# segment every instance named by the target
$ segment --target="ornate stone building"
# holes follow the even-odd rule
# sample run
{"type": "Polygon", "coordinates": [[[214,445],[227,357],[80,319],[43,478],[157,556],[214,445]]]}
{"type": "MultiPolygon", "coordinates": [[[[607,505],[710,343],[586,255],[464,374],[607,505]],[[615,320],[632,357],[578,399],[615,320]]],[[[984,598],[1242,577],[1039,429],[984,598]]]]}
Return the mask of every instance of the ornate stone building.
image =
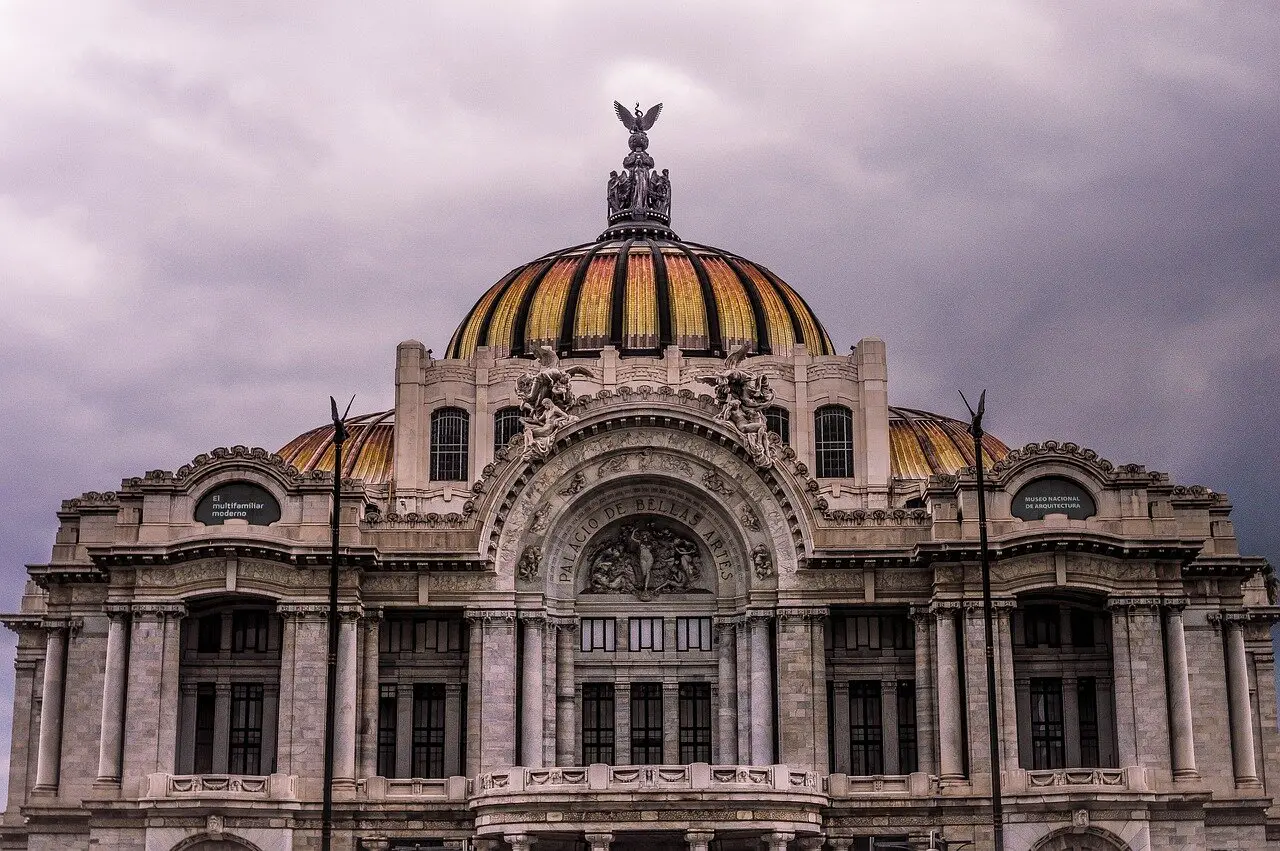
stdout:
{"type": "MultiPolygon", "coordinates": [[[[341,479],[342,564],[336,724],[336,848],[651,849],[868,849],[873,837],[925,843],[930,832],[990,848],[990,781],[973,446],[963,422],[889,405],[886,345],[872,337],[841,355],[802,298],[770,270],[732,253],[680,239],[670,228],[671,183],[646,152],[655,112],[619,112],[632,134],[623,170],[608,181],[608,228],[596,241],[548,254],[507,273],[466,313],[441,360],[414,340],[396,349],[394,411],[350,418],[341,479]]],[[[8,805],[0,830],[0,848],[295,849],[319,847],[333,427],[309,430],[276,453],[235,446],[62,503],[51,560],[32,566],[21,612],[3,618],[19,634],[8,805]]],[[[1277,741],[1268,564],[1237,552],[1227,497],[1132,464],[1116,465],[1073,443],[1047,441],[1011,451],[992,437],[985,444],[996,616],[999,734],[1008,849],[1280,849],[1277,741]]]]}

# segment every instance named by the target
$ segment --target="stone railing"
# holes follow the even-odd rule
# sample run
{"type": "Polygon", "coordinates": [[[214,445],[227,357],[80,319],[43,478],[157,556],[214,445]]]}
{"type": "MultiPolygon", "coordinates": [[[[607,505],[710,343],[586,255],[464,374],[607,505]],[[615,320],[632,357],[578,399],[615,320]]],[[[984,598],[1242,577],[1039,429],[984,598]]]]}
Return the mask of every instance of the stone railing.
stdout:
{"type": "Polygon", "coordinates": [[[371,777],[361,782],[362,790],[366,799],[371,801],[412,799],[421,800],[455,801],[460,802],[466,801],[472,784],[467,778],[459,776],[435,779],[417,778],[395,778],[371,777]]]}
{"type": "Polygon", "coordinates": [[[918,772],[905,775],[883,775],[859,776],[840,774],[832,774],[826,777],[825,790],[831,798],[854,798],[881,795],[903,797],[923,797],[937,794],[937,780],[927,774],[918,772]]]}
{"type": "Polygon", "coordinates": [[[615,766],[596,764],[584,767],[563,767],[532,769],[516,768],[480,775],[475,784],[474,793],[477,797],[512,794],[594,792],[715,792],[766,791],[822,795],[821,775],[813,772],[792,769],[785,765],[759,766],[714,765],[695,763],[690,765],[669,765],[615,766]]]}
{"type": "Polygon", "coordinates": [[[150,799],[218,799],[280,801],[296,800],[296,777],[291,775],[275,774],[265,776],[216,774],[174,775],[159,773],[148,775],[143,797],[150,799]]]}
{"type": "Polygon", "coordinates": [[[1090,791],[1137,792],[1149,790],[1149,785],[1146,771],[1139,767],[1122,768],[1075,768],[1044,770],[1031,770],[1019,769],[1005,773],[1005,786],[1011,794],[1023,793],[1032,794],[1048,794],[1086,789],[1090,791]]]}

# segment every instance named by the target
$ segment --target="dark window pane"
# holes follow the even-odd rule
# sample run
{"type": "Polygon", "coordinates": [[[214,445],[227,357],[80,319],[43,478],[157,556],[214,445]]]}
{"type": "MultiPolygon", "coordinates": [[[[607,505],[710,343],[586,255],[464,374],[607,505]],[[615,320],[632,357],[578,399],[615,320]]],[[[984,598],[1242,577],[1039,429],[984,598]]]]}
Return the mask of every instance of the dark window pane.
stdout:
{"type": "Polygon", "coordinates": [[[221,649],[222,623],[222,615],[218,613],[200,617],[197,622],[197,652],[204,653],[218,653],[221,649]]]}
{"type": "Polygon", "coordinates": [[[1025,646],[1030,647],[1058,647],[1060,643],[1060,614],[1057,606],[1027,606],[1024,613],[1025,646]]]}
{"type": "Polygon", "coordinates": [[[597,763],[613,764],[615,757],[614,704],[614,687],[612,683],[583,683],[582,741],[584,762],[588,764],[597,763]]]}
{"type": "Polygon", "coordinates": [[[630,687],[631,709],[631,764],[662,764],[663,734],[662,685],[658,683],[632,683],[630,687]]]}
{"type": "Polygon", "coordinates": [[[1092,677],[1082,677],[1077,682],[1077,697],[1080,734],[1081,767],[1100,767],[1099,730],[1098,724],[1096,679],[1092,677]]]}
{"type": "Polygon", "coordinates": [[[233,684],[231,688],[231,719],[228,766],[229,774],[261,775],[261,752],[263,717],[263,684],[233,684]]]}
{"type": "Polygon", "coordinates": [[[899,773],[908,774],[917,770],[916,690],[914,681],[898,681],[897,686],[897,704],[899,748],[899,773]]]}
{"type": "Polygon", "coordinates": [[[500,409],[494,416],[494,448],[499,449],[507,446],[514,437],[522,432],[523,427],[519,408],[513,406],[500,409]]]}
{"type": "Polygon", "coordinates": [[[784,408],[776,406],[766,408],[764,414],[768,431],[779,435],[782,443],[790,445],[789,412],[784,408]]]}
{"type": "Polygon", "coordinates": [[[213,772],[213,748],[216,711],[216,699],[215,686],[211,683],[202,683],[197,686],[196,701],[193,772],[197,774],[206,774],[213,772]]]}
{"type": "Polygon", "coordinates": [[[397,686],[393,684],[381,684],[379,688],[377,746],[378,775],[385,777],[396,777],[397,723],[397,686]]]}
{"type": "Polygon", "coordinates": [[[445,686],[441,684],[416,684],[414,688],[412,756],[412,777],[437,778],[444,777],[445,704],[445,686]]]}
{"type": "Polygon", "coordinates": [[[854,775],[874,775],[883,773],[883,765],[881,707],[881,682],[855,681],[849,683],[850,723],[850,744],[851,750],[850,773],[854,775]]]}
{"type": "Polygon", "coordinates": [[[1070,612],[1070,619],[1072,634],[1072,645],[1077,648],[1092,648],[1096,643],[1094,626],[1095,621],[1093,612],[1084,609],[1074,608],[1070,612]]]}
{"type": "Polygon", "coordinates": [[[434,481],[465,481],[467,477],[469,429],[469,416],[466,411],[456,408],[441,408],[431,413],[430,479],[434,481]]]}
{"type": "Polygon", "coordinates": [[[815,413],[815,456],[817,477],[853,477],[853,432],[851,411],[846,407],[837,404],[820,407],[815,413]]]}
{"type": "Polygon", "coordinates": [[[711,762],[711,689],[709,683],[680,683],[679,688],[679,763],[711,762]]]}
{"type": "Polygon", "coordinates": [[[239,653],[267,652],[270,648],[268,643],[269,639],[269,615],[266,611],[249,610],[232,612],[232,652],[239,653]]]}
{"type": "Polygon", "coordinates": [[[1032,742],[1033,770],[1056,769],[1065,767],[1064,733],[1062,703],[1062,681],[1058,678],[1032,678],[1030,684],[1031,737],[1032,742]]]}

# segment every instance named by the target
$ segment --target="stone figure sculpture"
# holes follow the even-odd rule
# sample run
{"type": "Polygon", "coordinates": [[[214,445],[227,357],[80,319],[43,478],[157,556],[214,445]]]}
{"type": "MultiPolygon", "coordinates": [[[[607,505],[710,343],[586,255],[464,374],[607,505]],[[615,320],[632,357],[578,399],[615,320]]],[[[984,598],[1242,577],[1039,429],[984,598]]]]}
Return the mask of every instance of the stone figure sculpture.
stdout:
{"type": "Polygon", "coordinates": [[[591,550],[587,558],[587,593],[631,593],[642,599],[649,599],[660,594],[679,593],[702,590],[694,586],[702,574],[701,556],[697,544],[690,539],[672,530],[649,523],[640,524],[628,523],[619,527],[614,533],[591,550]]]}
{"type": "Polygon", "coordinates": [[[741,438],[753,462],[759,467],[766,468],[773,464],[772,446],[768,438],[767,425],[762,412],[773,400],[774,394],[766,376],[749,372],[740,366],[750,350],[750,343],[744,343],[726,357],[723,368],[715,374],[700,377],[699,381],[714,387],[716,400],[721,406],[717,419],[728,424],[741,438]]]}
{"type": "Polygon", "coordinates": [[[570,383],[572,377],[595,377],[593,371],[583,366],[562,367],[554,350],[546,345],[538,347],[539,368],[521,377],[517,382],[516,393],[521,402],[522,423],[526,451],[545,456],[549,453],[557,431],[567,425],[577,422],[578,418],[567,411],[575,403],[570,383]]]}

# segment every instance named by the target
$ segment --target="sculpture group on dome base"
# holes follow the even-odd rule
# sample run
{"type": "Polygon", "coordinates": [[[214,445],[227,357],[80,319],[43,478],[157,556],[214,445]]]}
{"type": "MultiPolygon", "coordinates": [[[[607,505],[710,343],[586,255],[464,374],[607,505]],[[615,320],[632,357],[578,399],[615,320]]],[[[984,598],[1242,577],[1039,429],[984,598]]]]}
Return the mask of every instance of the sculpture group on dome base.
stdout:
{"type": "Polygon", "coordinates": [[[661,594],[705,591],[692,586],[701,576],[701,559],[697,544],[689,538],[670,529],[648,522],[641,524],[625,523],[615,533],[591,550],[587,559],[587,585],[583,593],[616,593],[633,594],[644,601],[661,594]]]}
{"type": "Polygon", "coordinates": [[[661,102],[643,113],[637,103],[634,113],[615,100],[614,106],[619,119],[631,133],[628,140],[629,154],[623,159],[623,172],[611,171],[607,187],[608,220],[611,225],[621,221],[656,221],[665,226],[670,224],[671,186],[668,169],[656,172],[654,159],[647,151],[649,141],[646,131],[652,127],[661,111],[661,102]]]}
{"type": "Polygon", "coordinates": [[[582,366],[561,367],[558,356],[551,347],[543,345],[536,348],[539,367],[518,379],[516,389],[517,396],[521,401],[521,418],[526,453],[547,457],[553,447],[555,434],[562,428],[578,421],[578,417],[567,412],[575,402],[569,380],[575,376],[595,378],[595,374],[589,368],[582,366]]]}
{"type": "Polygon", "coordinates": [[[726,357],[723,368],[715,374],[700,377],[699,381],[714,387],[716,400],[722,408],[715,418],[728,424],[740,437],[752,460],[758,467],[767,468],[773,465],[773,447],[770,441],[766,420],[762,412],[775,398],[766,376],[745,371],[740,365],[750,351],[750,343],[744,343],[726,357]]]}

